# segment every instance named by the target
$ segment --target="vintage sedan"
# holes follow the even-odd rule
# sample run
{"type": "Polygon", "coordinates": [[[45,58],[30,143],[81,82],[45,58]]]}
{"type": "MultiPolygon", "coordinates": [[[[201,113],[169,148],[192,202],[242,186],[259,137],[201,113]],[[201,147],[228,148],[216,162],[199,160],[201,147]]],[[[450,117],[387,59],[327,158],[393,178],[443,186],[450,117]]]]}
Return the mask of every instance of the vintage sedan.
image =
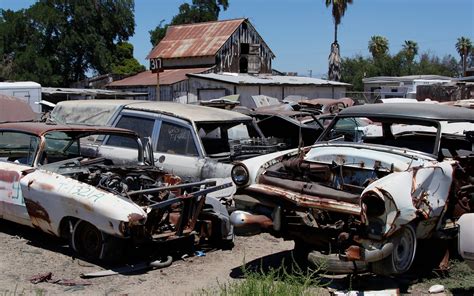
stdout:
{"type": "MultiPolygon", "coordinates": [[[[468,130],[455,134],[445,133],[442,129],[450,124],[474,121],[474,111],[462,108],[425,104],[375,104],[350,107],[341,111],[323,133],[316,144],[310,147],[266,155],[237,163],[232,170],[233,180],[239,187],[235,200],[238,210],[231,213],[231,220],[234,225],[247,233],[265,231],[286,239],[295,240],[296,250],[312,263],[326,262],[329,272],[349,272],[370,270],[378,274],[401,274],[409,270],[415,258],[418,243],[430,238],[442,242],[460,240],[460,254],[470,263],[474,263],[474,185],[474,156],[473,152],[474,130],[468,130]],[[366,128],[367,121],[378,132],[370,133],[366,128]]],[[[436,243],[430,248],[419,253],[434,252],[435,248],[446,244],[436,243]]]]}
{"type": "Polygon", "coordinates": [[[166,173],[153,165],[147,164],[141,142],[136,133],[125,129],[81,126],[69,126],[41,123],[0,123],[0,218],[33,227],[55,236],[68,238],[73,249],[85,258],[113,261],[123,249],[125,242],[134,246],[150,242],[163,243],[175,239],[195,236],[211,240],[232,239],[232,233],[225,207],[216,202],[206,202],[206,194],[228,186],[226,184],[215,186],[215,181],[190,184],[180,184],[180,178],[166,173]],[[101,152],[104,147],[94,144],[105,137],[127,142],[136,146],[134,158],[106,157],[101,152]],[[187,194],[181,194],[181,190],[186,190],[187,194]]]}

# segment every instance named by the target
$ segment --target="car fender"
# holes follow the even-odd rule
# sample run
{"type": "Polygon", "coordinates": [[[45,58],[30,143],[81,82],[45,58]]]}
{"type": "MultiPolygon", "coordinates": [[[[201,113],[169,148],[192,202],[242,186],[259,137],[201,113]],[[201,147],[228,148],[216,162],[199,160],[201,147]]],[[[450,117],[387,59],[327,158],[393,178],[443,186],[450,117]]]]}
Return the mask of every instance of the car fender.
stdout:
{"type": "Polygon", "coordinates": [[[122,197],[100,189],[88,184],[54,173],[42,170],[38,170],[25,176],[20,182],[26,207],[33,226],[51,234],[59,236],[61,220],[65,217],[73,217],[87,221],[95,226],[100,230],[111,235],[121,237],[125,237],[123,226],[123,222],[133,223],[144,222],[146,218],[146,213],[137,205],[131,201],[122,197]]]}
{"type": "Polygon", "coordinates": [[[441,218],[445,211],[452,181],[453,168],[451,162],[448,161],[439,163],[426,162],[424,166],[416,167],[403,172],[394,172],[370,184],[362,193],[362,198],[368,194],[373,193],[385,201],[385,213],[380,218],[386,222],[384,235],[389,235],[417,218],[421,221],[417,226],[416,231],[417,238],[429,238],[433,232],[439,225],[441,218]]]}

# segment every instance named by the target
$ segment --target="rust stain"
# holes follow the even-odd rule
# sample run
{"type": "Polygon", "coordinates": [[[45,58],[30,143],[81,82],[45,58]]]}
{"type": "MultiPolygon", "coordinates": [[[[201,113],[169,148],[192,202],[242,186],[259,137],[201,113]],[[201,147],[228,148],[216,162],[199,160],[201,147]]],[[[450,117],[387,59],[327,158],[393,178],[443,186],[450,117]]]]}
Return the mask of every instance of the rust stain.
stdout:
{"type": "Polygon", "coordinates": [[[54,186],[50,184],[42,183],[37,183],[37,185],[41,190],[48,191],[52,191],[54,190],[54,186]]]}
{"type": "Polygon", "coordinates": [[[16,171],[0,170],[0,181],[2,181],[8,183],[12,183],[18,181],[20,178],[20,174],[17,172],[16,171]]]}
{"type": "Polygon", "coordinates": [[[336,155],[336,163],[340,165],[343,164],[347,163],[346,162],[346,160],[345,155],[336,155]]]}
{"type": "Polygon", "coordinates": [[[93,206],[87,203],[83,203],[82,205],[84,208],[86,210],[90,212],[94,212],[93,206]]]}
{"type": "Polygon", "coordinates": [[[361,248],[358,246],[353,245],[351,246],[345,250],[345,254],[348,260],[351,261],[361,260],[362,259],[361,252],[361,248]]]}
{"type": "Polygon", "coordinates": [[[139,222],[141,220],[145,218],[146,217],[142,215],[137,213],[132,213],[128,215],[128,222],[131,224],[135,224],[139,222]]]}
{"type": "Polygon", "coordinates": [[[29,199],[25,198],[25,203],[28,213],[31,218],[40,219],[45,221],[49,224],[51,223],[49,215],[45,208],[38,203],[40,202],[33,201],[29,199]]]}

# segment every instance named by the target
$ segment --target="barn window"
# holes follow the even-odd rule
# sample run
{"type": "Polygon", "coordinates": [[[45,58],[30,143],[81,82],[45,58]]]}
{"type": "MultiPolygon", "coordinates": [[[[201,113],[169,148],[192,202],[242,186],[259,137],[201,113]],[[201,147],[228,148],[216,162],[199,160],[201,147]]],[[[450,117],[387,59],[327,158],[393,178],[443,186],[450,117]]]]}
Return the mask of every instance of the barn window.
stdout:
{"type": "Polygon", "coordinates": [[[243,54],[249,54],[249,51],[250,47],[249,43],[241,43],[240,49],[240,53],[243,54]]]}

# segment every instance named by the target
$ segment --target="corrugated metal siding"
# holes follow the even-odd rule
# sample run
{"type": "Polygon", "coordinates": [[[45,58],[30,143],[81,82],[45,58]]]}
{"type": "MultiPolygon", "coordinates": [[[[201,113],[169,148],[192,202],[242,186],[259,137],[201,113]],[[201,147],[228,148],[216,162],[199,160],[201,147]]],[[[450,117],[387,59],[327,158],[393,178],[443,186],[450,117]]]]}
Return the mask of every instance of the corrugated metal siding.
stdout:
{"type": "Polygon", "coordinates": [[[160,57],[165,59],[174,58],[208,56],[214,56],[217,52],[233,33],[246,19],[236,19],[233,20],[210,22],[176,26],[172,26],[168,28],[166,35],[161,41],[149,54],[147,58],[151,58],[160,57]]]}

